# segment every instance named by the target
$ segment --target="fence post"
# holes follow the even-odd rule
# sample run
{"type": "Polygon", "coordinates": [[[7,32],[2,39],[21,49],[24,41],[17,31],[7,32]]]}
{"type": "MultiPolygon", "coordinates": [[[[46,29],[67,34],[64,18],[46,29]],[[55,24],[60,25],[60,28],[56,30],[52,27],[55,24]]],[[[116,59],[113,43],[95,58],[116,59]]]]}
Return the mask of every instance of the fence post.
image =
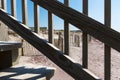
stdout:
{"type": "Polygon", "coordinates": [[[39,17],[39,7],[35,2],[34,5],[34,32],[39,33],[40,29],[39,22],[40,22],[39,17]]]}
{"type": "MultiPolygon", "coordinates": [[[[27,0],[22,0],[22,23],[26,25],[27,27],[28,25],[28,15],[27,4],[27,0]]],[[[26,45],[23,44],[22,52],[22,56],[24,56],[24,49],[25,51],[24,46],[26,45]]],[[[24,39],[22,39],[22,43],[24,43],[24,39]]]]}
{"type": "Polygon", "coordinates": [[[22,20],[23,24],[27,25],[28,27],[28,15],[27,4],[27,0],[22,0],[22,20]]]}
{"type": "Polygon", "coordinates": [[[16,17],[16,0],[11,0],[11,12],[12,16],[16,17]]]}
{"type": "MultiPolygon", "coordinates": [[[[111,75],[110,77],[111,73],[111,50],[110,46],[109,46],[105,44],[105,45],[104,49],[105,47],[104,54],[104,61],[105,59],[104,66],[104,77],[105,75],[104,79],[107,80],[111,80],[111,75]]],[[[111,0],[105,0],[104,4],[105,6],[105,7],[104,11],[105,9],[104,14],[105,14],[104,17],[104,23],[107,27],[111,27],[111,0]]]]}
{"type": "Polygon", "coordinates": [[[6,2],[7,4],[6,0],[2,0],[1,2],[2,4],[1,5],[2,9],[7,10],[6,2]]]}
{"type": "Polygon", "coordinates": [[[58,40],[58,48],[63,51],[64,51],[64,46],[63,48],[64,44],[64,38],[61,31],[60,33],[59,31],[58,37],[59,35],[58,40]]]}
{"type": "Polygon", "coordinates": [[[54,44],[54,35],[53,37],[54,33],[53,22],[53,15],[49,10],[48,12],[48,31],[49,29],[48,33],[49,37],[49,42],[53,44],[54,44]]]}
{"type": "MultiPolygon", "coordinates": [[[[82,59],[82,65],[84,68],[88,68],[88,37],[87,33],[83,31],[82,38],[82,45],[83,49],[82,47],[83,51],[82,49],[82,56],[83,54],[82,59]]],[[[88,0],[83,0],[83,13],[87,15],[88,15],[88,0]]]]}
{"type": "MultiPolygon", "coordinates": [[[[69,32],[70,34],[69,27],[69,23],[66,21],[64,21],[64,53],[67,55],[69,55],[70,50],[69,47],[69,32]]],[[[64,4],[67,6],[69,6],[69,0],[64,0],[64,4]]]]}

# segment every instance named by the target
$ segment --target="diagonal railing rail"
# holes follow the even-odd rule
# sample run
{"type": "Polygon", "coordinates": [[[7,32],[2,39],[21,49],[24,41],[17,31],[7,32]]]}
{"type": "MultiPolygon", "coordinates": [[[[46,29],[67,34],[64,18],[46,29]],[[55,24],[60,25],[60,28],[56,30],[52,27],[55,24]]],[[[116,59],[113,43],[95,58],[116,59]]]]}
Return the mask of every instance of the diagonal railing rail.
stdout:
{"type": "Polygon", "coordinates": [[[28,27],[24,25],[19,23],[18,21],[17,23],[17,20],[7,14],[1,9],[0,10],[0,20],[6,24],[7,26],[13,30],[28,42],[41,52],[50,59],[56,64],[60,67],[70,75],[74,78],[78,80],[101,80],[89,71],[87,69],[81,68],[83,67],[79,64],[78,64],[72,60],[68,56],[63,54],[63,52],[62,52],[58,49],[53,46],[53,45],[49,43],[45,40],[39,37],[40,36],[30,30],[29,28],[28,30],[28,27]]]}
{"type": "Polygon", "coordinates": [[[120,33],[112,29],[107,27],[103,24],[83,14],[69,7],[68,7],[61,3],[55,0],[39,0],[41,1],[37,0],[33,0],[33,1],[41,6],[46,9],[50,11],[61,18],[69,22],[70,23],[83,31],[85,31],[92,36],[101,41],[107,45],[108,45],[120,52],[120,33]]]}
{"type": "MultiPolygon", "coordinates": [[[[85,14],[87,14],[83,16],[83,14],[78,12],[73,9],[68,7],[61,3],[56,0],[42,0],[40,1],[36,0],[32,0],[37,4],[38,4],[42,7],[48,10],[49,11],[50,11],[61,18],[65,20],[65,21],[70,23],[83,31],[83,54],[82,52],[83,58],[83,62],[82,66],[85,68],[88,68],[88,49],[87,34],[91,35],[101,41],[105,44],[104,55],[105,53],[104,60],[104,75],[105,75],[104,79],[107,80],[111,80],[111,47],[115,49],[120,52],[120,47],[119,49],[120,43],[119,45],[120,37],[120,33],[111,29],[110,30],[111,24],[111,0],[104,0],[105,10],[104,12],[105,16],[104,14],[104,19],[105,23],[103,24],[100,23],[95,20],[92,19],[86,16],[88,14],[88,0],[83,0],[83,13],[85,14]]],[[[64,33],[67,34],[69,33],[64,33]]]]}
{"type": "MultiPolygon", "coordinates": [[[[83,14],[69,7],[67,6],[68,2],[67,0],[65,1],[65,5],[56,0],[31,0],[34,2],[35,22],[35,33],[30,30],[28,28],[26,25],[28,24],[27,21],[27,4],[26,0],[22,0],[23,6],[22,4],[23,15],[23,24],[21,24],[15,19],[13,17],[9,16],[1,9],[0,12],[0,20],[5,23],[9,27],[17,33],[27,41],[40,51],[55,63],[70,75],[77,80],[100,80],[100,79],[88,71],[85,67],[87,68],[87,54],[89,54],[85,51],[88,49],[84,49],[86,54],[85,55],[84,57],[86,57],[85,66],[82,67],[82,66],[71,60],[68,56],[64,55],[64,53],[54,47],[49,43],[52,43],[53,43],[53,35],[50,34],[53,34],[53,22],[51,21],[50,20],[54,19],[52,18],[52,14],[54,14],[61,18],[65,20],[67,26],[66,30],[68,27],[68,23],[70,23],[72,24],[83,31],[84,33],[85,31],[85,39],[87,42],[87,34],[88,34],[103,42],[107,47],[111,47],[115,49],[120,52],[120,33],[109,28],[108,26],[109,20],[108,22],[106,18],[107,23],[106,23],[107,25],[102,24],[91,18],[87,16],[87,11],[88,4],[88,0],[84,0],[83,5],[84,3],[84,9],[83,13],[85,13],[86,15],[83,14]],[[48,10],[49,12],[49,20],[50,36],[52,36],[48,38],[52,38],[50,40],[48,44],[48,42],[41,38],[36,34],[39,30],[38,31],[39,23],[38,25],[39,20],[37,16],[39,16],[38,5],[48,10]]],[[[110,56],[108,58],[107,56],[105,57],[106,61],[105,66],[108,67],[109,67],[107,70],[105,67],[105,71],[109,71],[104,74],[109,78],[104,79],[106,80],[110,80],[110,62],[109,64],[107,61],[111,62],[110,61],[110,56]]],[[[110,0],[105,0],[107,5],[106,4],[107,8],[105,9],[109,10],[108,7],[108,2],[110,2],[110,0]]],[[[17,0],[12,0],[13,6],[15,6],[15,1],[17,0]]],[[[109,52],[109,49],[106,49],[106,52],[105,54],[109,55],[107,52],[109,52]]],[[[14,10],[15,11],[16,11],[14,7],[11,7],[14,9],[12,13],[13,14],[15,14],[14,10]]],[[[87,48],[87,44],[85,41],[85,48],[87,48]]],[[[69,33],[67,29],[66,32],[67,35],[69,33]]],[[[68,47],[65,49],[68,50],[68,47]]],[[[68,45],[67,42],[66,45],[68,45]]],[[[111,11],[106,11],[109,12],[111,11]]],[[[65,39],[68,40],[70,39],[65,39]]],[[[68,42],[70,41],[65,41],[68,42]]],[[[107,15],[107,13],[105,14],[107,15]]],[[[105,17],[108,17],[109,15],[108,16],[105,17]]],[[[2,2],[3,4],[3,1],[2,2]]],[[[5,4],[4,5],[5,7],[5,4]]]]}

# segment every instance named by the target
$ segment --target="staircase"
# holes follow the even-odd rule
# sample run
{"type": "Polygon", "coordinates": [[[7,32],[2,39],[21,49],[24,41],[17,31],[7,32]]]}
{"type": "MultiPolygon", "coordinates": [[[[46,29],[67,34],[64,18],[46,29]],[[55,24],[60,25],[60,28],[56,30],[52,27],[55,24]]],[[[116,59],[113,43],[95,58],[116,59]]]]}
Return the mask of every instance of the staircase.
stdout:
{"type": "MultiPolygon", "coordinates": [[[[69,53],[68,48],[69,48],[68,46],[66,50],[64,53],[51,44],[52,42],[52,36],[49,38],[51,38],[49,42],[40,37],[38,34],[33,32],[25,25],[25,21],[24,20],[24,24],[20,23],[13,17],[9,15],[2,9],[0,9],[0,20],[4,23],[10,28],[18,34],[24,39],[41,52],[51,60],[57,65],[74,78],[74,79],[79,80],[102,80],[96,76],[87,69],[87,51],[86,53],[82,52],[86,55],[82,56],[84,57],[83,62],[84,65],[79,64],[71,59],[68,55],[65,55],[69,53]]],[[[66,21],[67,21],[66,24],[69,23],[75,26],[83,31],[83,33],[88,34],[94,37],[104,43],[108,49],[104,49],[108,52],[109,48],[111,47],[120,52],[120,34],[116,31],[110,28],[107,27],[109,26],[100,23],[91,18],[86,15],[75,10],[63,4],[56,0],[32,0],[34,3],[34,5],[38,5],[44,8],[49,11],[49,15],[50,14],[52,13],[66,21]]],[[[110,55],[111,54],[107,53],[105,57],[105,80],[110,80],[110,63],[108,62],[112,61],[110,59],[110,55]]],[[[87,46],[86,45],[86,43],[82,45],[84,45],[83,47],[87,46]]],[[[51,33],[49,34],[53,33],[51,28],[51,33]]],[[[36,10],[37,7],[34,6],[36,10]]],[[[36,31],[37,33],[37,28],[36,27],[36,31]]],[[[68,41],[65,38],[66,42],[68,41]]],[[[66,44],[68,45],[67,42],[66,44]]],[[[25,7],[24,9],[26,9],[25,7]]],[[[36,17],[35,19],[37,19],[36,17]]],[[[24,3],[24,0],[23,1],[24,3]]]]}

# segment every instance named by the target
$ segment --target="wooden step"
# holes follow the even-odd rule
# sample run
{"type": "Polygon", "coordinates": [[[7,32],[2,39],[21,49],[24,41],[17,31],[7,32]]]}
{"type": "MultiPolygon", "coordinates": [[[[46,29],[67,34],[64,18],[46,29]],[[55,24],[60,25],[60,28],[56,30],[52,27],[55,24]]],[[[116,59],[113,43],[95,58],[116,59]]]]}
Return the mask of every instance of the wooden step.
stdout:
{"type": "Polygon", "coordinates": [[[19,48],[23,47],[22,46],[22,43],[18,42],[12,42],[0,41],[0,70],[3,69],[10,67],[13,65],[18,64],[19,58],[19,48]]]}

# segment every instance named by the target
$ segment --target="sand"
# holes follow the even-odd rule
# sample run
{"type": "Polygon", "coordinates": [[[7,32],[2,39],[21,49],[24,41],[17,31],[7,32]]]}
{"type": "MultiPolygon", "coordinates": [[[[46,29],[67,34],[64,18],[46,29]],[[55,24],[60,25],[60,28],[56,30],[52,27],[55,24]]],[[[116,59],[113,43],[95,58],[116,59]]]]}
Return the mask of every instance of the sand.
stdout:
{"type": "MultiPolygon", "coordinates": [[[[89,67],[88,65],[89,70],[99,77],[103,80],[104,80],[104,44],[96,40],[92,40],[88,45],[89,45],[89,51],[88,49],[89,53],[89,67]]],[[[66,73],[58,67],[56,65],[43,55],[42,54],[38,56],[30,56],[29,60],[26,61],[29,63],[40,65],[43,65],[51,67],[55,67],[56,69],[56,71],[54,77],[50,80],[75,80],[66,73]]],[[[112,65],[111,74],[111,80],[120,80],[120,61],[119,63],[120,59],[120,53],[113,49],[112,50],[112,56],[111,67],[112,65]]],[[[81,64],[82,62],[82,47],[71,47],[70,52],[70,56],[79,63],[81,64]]]]}
{"type": "MultiPolygon", "coordinates": [[[[88,47],[89,48],[88,51],[89,58],[88,61],[88,69],[103,80],[104,80],[104,44],[101,42],[97,40],[91,40],[93,41],[89,42],[88,47]]],[[[51,67],[55,67],[56,69],[56,71],[54,77],[50,80],[74,80],[74,79],[58,67],[51,61],[39,52],[37,52],[41,55],[31,56],[26,56],[22,57],[22,61],[20,62],[26,62],[24,63],[23,64],[23,65],[27,63],[38,65],[48,66],[51,67]]],[[[111,51],[112,56],[111,59],[111,80],[120,80],[120,53],[113,49],[111,51]]],[[[82,64],[82,45],[79,47],[75,47],[71,46],[70,49],[70,57],[71,57],[79,63],[82,64]]],[[[11,39],[13,39],[14,40],[12,36],[11,39]]]]}

